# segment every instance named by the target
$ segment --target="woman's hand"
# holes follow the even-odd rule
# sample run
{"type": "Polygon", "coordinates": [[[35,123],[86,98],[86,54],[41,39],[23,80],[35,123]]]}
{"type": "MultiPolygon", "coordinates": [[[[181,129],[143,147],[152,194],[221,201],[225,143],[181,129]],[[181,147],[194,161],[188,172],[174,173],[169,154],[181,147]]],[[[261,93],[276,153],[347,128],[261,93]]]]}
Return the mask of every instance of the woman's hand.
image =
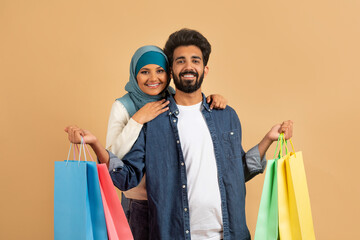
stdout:
{"type": "Polygon", "coordinates": [[[135,121],[141,124],[143,124],[152,120],[158,116],[160,114],[168,110],[170,108],[166,106],[171,102],[164,100],[163,98],[163,100],[152,102],[146,104],[135,113],[132,117],[135,121]]]}
{"type": "Polygon", "coordinates": [[[84,130],[76,126],[69,125],[71,126],[67,126],[64,130],[68,133],[68,138],[71,143],[77,144],[81,143],[81,137],[83,137],[84,143],[89,144],[95,144],[93,143],[97,142],[97,138],[89,131],[88,130],[84,130]]]}
{"type": "Polygon", "coordinates": [[[213,95],[209,95],[206,99],[207,99],[207,103],[210,103],[211,101],[210,109],[214,109],[212,108],[219,109],[225,109],[227,104],[227,100],[222,96],[218,94],[211,94],[213,95]]]}
{"type": "Polygon", "coordinates": [[[270,131],[267,133],[267,137],[272,141],[276,141],[278,138],[280,133],[284,133],[285,139],[287,140],[291,138],[293,134],[293,122],[290,120],[286,121],[285,120],[282,124],[278,124],[272,127],[270,131]]]}

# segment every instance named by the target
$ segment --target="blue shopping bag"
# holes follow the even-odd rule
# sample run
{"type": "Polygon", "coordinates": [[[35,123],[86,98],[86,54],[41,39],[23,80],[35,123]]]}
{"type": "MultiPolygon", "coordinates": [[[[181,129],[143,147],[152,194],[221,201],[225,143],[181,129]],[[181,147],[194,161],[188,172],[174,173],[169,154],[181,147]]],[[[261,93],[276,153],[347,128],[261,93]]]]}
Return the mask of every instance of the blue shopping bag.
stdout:
{"type": "MultiPolygon", "coordinates": [[[[104,240],[108,239],[104,212],[96,163],[87,161],[80,161],[80,155],[78,160],[68,160],[55,162],[54,200],[54,239],[57,240],[86,240],[104,240]]],[[[81,153],[82,144],[79,152],[81,153]]]]}

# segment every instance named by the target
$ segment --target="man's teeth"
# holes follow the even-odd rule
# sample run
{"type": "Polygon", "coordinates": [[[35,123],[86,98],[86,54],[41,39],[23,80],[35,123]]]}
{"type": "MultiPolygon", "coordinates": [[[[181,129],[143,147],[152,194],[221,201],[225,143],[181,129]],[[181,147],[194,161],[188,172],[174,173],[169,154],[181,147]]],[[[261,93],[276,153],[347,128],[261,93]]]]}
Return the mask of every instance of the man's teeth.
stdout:
{"type": "Polygon", "coordinates": [[[191,74],[187,74],[183,76],[189,78],[194,77],[195,76],[191,74]]]}

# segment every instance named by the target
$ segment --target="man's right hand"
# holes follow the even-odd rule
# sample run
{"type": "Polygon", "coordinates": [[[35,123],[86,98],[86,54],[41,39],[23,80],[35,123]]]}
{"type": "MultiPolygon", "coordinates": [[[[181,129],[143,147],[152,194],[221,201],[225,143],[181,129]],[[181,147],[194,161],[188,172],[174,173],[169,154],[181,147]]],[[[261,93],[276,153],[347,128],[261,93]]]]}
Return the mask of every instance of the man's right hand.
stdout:
{"type": "Polygon", "coordinates": [[[64,130],[68,133],[68,138],[71,143],[77,144],[81,143],[81,137],[83,137],[84,143],[88,144],[92,144],[96,142],[97,142],[97,138],[89,131],[88,130],[84,130],[76,126],[70,125],[71,126],[67,126],[64,130]]]}

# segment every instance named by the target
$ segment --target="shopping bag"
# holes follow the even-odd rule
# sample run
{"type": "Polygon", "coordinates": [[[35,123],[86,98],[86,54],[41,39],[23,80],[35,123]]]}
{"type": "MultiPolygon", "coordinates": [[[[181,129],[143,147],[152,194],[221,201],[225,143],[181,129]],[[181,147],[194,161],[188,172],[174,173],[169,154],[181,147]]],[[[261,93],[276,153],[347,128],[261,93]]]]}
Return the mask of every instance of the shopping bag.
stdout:
{"type": "MultiPolygon", "coordinates": [[[[83,239],[104,240],[108,239],[105,219],[96,164],[95,162],[80,161],[82,145],[81,143],[79,154],[79,160],[55,161],[55,168],[54,195],[54,240],[81,240],[83,239]]],[[[71,144],[69,154],[67,159],[69,159],[71,144]]]]}
{"type": "Polygon", "coordinates": [[[277,240],[279,231],[278,230],[278,197],[277,174],[277,161],[281,156],[280,154],[275,158],[279,144],[281,149],[282,140],[282,136],[279,136],[274,156],[272,160],[268,160],[267,164],[267,168],[264,181],[262,194],[260,204],[254,239],[257,240],[277,240]]]}
{"type": "Polygon", "coordinates": [[[289,173],[289,161],[290,153],[287,153],[285,157],[279,159],[278,164],[278,187],[279,221],[279,229],[280,239],[297,239],[302,240],[301,235],[299,227],[298,214],[297,210],[294,206],[296,201],[295,199],[293,187],[290,174],[289,173]]]}
{"type": "Polygon", "coordinates": [[[102,197],[105,214],[106,222],[108,231],[108,235],[110,240],[134,240],[126,217],[124,212],[119,198],[117,194],[106,165],[104,164],[98,164],[97,166],[98,170],[98,174],[100,182],[101,193],[102,197]]]}
{"type": "Polygon", "coordinates": [[[302,152],[295,152],[292,142],[290,141],[293,151],[286,154],[285,157],[278,161],[278,193],[279,215],[279,229],[280,239],[309,240],[315,239],[311,210],[310,201],[308,191],[305,171],[302,156],[302,152]]]}
{"type": "Polygon", "coordinates": [[[273,240],[278,238],[278,212],[277,189],[277,183],[276,176],[277,174],[276,169],[277,163],[275,159],[271,159],[273,160],[268,160],[267,167],[267,172],[266,172],[260,204],[257,222],[255,234],[255,240],[273,240]]]}

